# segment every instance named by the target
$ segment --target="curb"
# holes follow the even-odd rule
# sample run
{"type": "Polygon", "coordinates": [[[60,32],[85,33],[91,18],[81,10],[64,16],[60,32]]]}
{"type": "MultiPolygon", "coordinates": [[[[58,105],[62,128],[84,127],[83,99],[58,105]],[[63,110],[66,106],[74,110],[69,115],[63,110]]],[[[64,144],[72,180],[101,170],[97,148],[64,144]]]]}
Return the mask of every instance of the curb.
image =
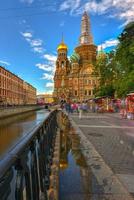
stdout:
{"type": "Polygon", "coordinates": [[[102,194],[107,196],[108,194],[110,200],[133,200],[133,198],[126,188],[125,187],[120,181],[118,177],[115,175],[111,169],[105,162],[101,156],[96,150],[93,144],[89,141],[81,130],[71,117],[69,117],[71,123],[77,134],[79,135],[80,139],[81,148],[82,152],[85,157],[86,158],[88,167],[89,167],[96,178],[98,183],[102,188],[103,186],[104,193],[102,194]]]}

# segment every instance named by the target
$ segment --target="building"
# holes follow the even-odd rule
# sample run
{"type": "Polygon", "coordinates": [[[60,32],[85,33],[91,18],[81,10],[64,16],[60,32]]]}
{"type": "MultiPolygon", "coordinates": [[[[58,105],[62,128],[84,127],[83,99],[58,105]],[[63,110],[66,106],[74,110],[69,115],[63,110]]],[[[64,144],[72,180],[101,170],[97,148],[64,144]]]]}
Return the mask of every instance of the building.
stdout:
{"type": "Polygon", "coordinates": [[[40,104],[49,104],[53,103],[54,99],[53,101],[53,95],[51,94],[39,94],[41,95],[37,95],[37,103],[40,104]]]}
{"type": "Polygon", "coordinates": [[[56,64],[56,69],[54,77],[54,93],[53,93],[55,100],[59,100],[58,101],[70,99],[76,101],[81,101],[89,99],[94,97],[94,90],[98,84],[98,77],[95,76],[94,69],[94,64],[96,61],[96,52],[97,48],[93,43],[93,38],[91,33],[90,22],[89,17],[86,12],[83,13],[81,24],[81,34],[79,40],[79,44],[75,49],[72,55],[69,60],[67,56],[68,51],[68,47],[67,47],[62,38],[62,42],[59,45],[57,49],[58,54],[56,64]]]}
{"type": "Polygon", "coordinates": [[[25,97],[24,101],[25,99],[25,104],[28,104],[26,105],[31,104],[36,104],[36,88],[35,88],[30,84],[26,82],[23,82],[23,86],[25,93],[25,97]]]}
{"type": "Polygon", "coordinates": [[[36,104],[36,88],[35,88],[31,85],[20,78],[11,72],[4,68],[5,67],[0,66],[0,105],[21,105],[36,104]]]}

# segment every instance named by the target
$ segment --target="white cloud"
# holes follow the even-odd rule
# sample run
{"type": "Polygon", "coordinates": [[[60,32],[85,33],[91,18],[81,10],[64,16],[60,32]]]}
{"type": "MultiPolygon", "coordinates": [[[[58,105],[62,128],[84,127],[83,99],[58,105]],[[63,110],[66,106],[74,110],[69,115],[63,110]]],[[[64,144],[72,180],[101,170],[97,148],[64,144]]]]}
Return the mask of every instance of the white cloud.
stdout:
{"type": "Polygon", "coordinates": [[[71,11],[71,15],[80,5],[81,0],[65,0],[60,6],[59,10],[61,11],[70,10],[71,11]]]}
{"type": "Polygon", "coordinates": [[[89,1],[82,6],[80,10],[82,12],[85,10],[90,12],[93,13],[103,14],[107,12],[108,9],[112,6],[111,4],[113,0],[103,0],[97,3],[95,0],[90,0],[92,1],[89,1]]]}
{"type": "Polygon", "coordinates": [[[49,88],[53,88],[54,87],[54,83],[50,82],[46,83],[45,87],[49,88]]]}
{"type": "Polygon", "coordinates": [[[25,38],[32,38],[33,36],[31,32],[21,32],[21,35],[25,38]]]}
{"type": "Polygon", "coordinates": [[[60,6],[60,11],[64,11],[65,10],[70,9],[69,1],[64,1],[60,6]]]}
{"type": "Polygon", "coordinates": [[[53,75],[51,74],[43,73],[43,77],[40,79],[49,80],[53,80],[53,75]]]}
{"type": "Polygon", "coordinates": [[[20,0],[20,2],[25,3],[31,4],[35,1],[33,0],[20,0]]]}
{"type": "Polygon", "coordinates": [[[51,66],[47,64],[38,63],[37,65],[36,63],[36,68],[37,66],[40,70],[41,69],[45,71],[52,72],[53,70],[53,66],[51,66]]]}
{"type": "Polygon", "coordinates": [[[32,48],[32,50],[33,52],[43,54],[45,50],[42,46],[43,45],[43,41],[40,39],[34,39],[33,36],[32,32],[28,31],[30,32],[26,31],[28,32],[21,32],[21,34],[30,45],[32,48]]]}
{"type": "Polygon", "coordinates": [[[10,65],[10,63],[6,61],[0,60],[0,64],[9,65],[10,65]]]}
{"type": "Polygon", "coordinates": [[[50,94],[54,93],[53,92],[53,90],[48,90],[48,89],[47,87],[47,91],[43,92],[39,91],[37,91],[37,95],[50,94]]]}
{"type": "Polygon", "coordinates": [[[51,62],[54,62],[54,64],[57,58],[57,56],[50,54],[44,54],[43,57],[47,60],[51,62]]]}
{"type": "Polygon", "coordinates": [[[96,0],[81,1],[79,0],[65,0],[60,6],[59,10],[62,11],[69,10],[71,14],[77,14],[75,15],[82,14],[85,10],[88,12],[94,14],[107,14],[107,16],[114,17],[119,18],[117,19],[123,20],[127,23],[134,20],[134,0],[102,0],[97,2],[96,0]]]}
{"type": "Polygon", "coordinates": [[[26,41],[30,43],[31,43],[31,38],[25,38],[26,41]]]}
{"type": "Polygon", "coordinates": [[[22,25],[22,24],[26,24],[26,20],[24,18],[23,20],[19,20],[19,24],[22,25]]]}
{"type": "Polygon", "coordinates": [[[41,47],[33,47],[33,51],[38,53],[42,53],[46,50],[41,47]]]}
{"type": "Polygon", "coordinates": [[[99,45],[98,46],[98,51],[102,49],[101,48],[105,49],[109,47],[113,47],[118,46],[116,45],[120,42],[116,39],[110,39],[108,40],[107,40],[101,44],[99,45]]]}
{"type": "Polygon", "coordinates": [[[55,67],[56,65],[55,64],[57,57],[56,55],[48,54],[44,54],[43,57],[44,58],[46,63],[49,67],[50,68],[52,69],[51,72],[53,75],[55,71],[55,67]]]}
{"type": "Polygon", "coordinates": [[[44,70],[45,72],[49,72],[49,74],[47,73],[43,73],[43,75],[41,79],[47,80],[51,80],[52,81],[54,76],[55,68],[56,65],[55,64],[57,57],[55,55],[49,54],[44,54],[43,56],[44,60],[44,63],[37,63],[36,66],[37,67],[40,69],[44,70]]]}
{"type": "Polygon", "coordinates": [[[43,42],[41,39],[34,39],[30,41],[30,45],[33,47],[40,46],[44,43],[43,42]]]}

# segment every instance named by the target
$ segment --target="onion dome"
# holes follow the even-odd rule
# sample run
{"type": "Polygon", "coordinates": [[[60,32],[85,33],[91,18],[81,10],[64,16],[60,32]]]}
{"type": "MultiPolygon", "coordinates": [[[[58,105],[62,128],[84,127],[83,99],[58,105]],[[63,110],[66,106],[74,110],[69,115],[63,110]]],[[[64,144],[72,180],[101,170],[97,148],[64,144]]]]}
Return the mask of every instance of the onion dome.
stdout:
{"type": "Polygon", "coordinates": [[[62,50],[66,50],[67,52],[68,48],[67,46],[64,42],[63,40],[58,46],[57,49],[57,51],[62,50]]]}
{"type": "Polygon", "coordinates": [[[98,49],[97,59],[101,58],[102,59],[107,57],[106,53],[103,51],[103,47],[101,46],[99,51],[98,49]]]}
{"type": "Polygon", "coordinates": [[[65,160],[60,160],[60,169],[62,170],[66,170],[64,169],[68,168],[68,162],[65,160]]]}
{"type": "Polygon", "coordinates": [[[75,51],[74,51],[72,55],[70,57],[71,62],[74,63],[78,63],[80,59],[79,53],[78,55],[75,51]]]}

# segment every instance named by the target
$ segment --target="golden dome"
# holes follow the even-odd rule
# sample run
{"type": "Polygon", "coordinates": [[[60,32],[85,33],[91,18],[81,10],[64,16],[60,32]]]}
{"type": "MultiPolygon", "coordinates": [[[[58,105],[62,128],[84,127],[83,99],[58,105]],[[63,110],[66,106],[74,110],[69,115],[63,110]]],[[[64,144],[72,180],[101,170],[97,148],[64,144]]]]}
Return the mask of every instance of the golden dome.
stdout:
{"type": "Polygon", "coordinates": [[[68,50],[68,49],[67,45],[63,42],[62,42],[58,45],[57,49],[58,51],[64,49],[64,50],[68,50]]]}
{"type": "Polygon", "coordinates": [[[64,160],[60,160],[60,169],[62,170],[66,170],[64,169],[68,168],[68,162],[64,160]]]}

